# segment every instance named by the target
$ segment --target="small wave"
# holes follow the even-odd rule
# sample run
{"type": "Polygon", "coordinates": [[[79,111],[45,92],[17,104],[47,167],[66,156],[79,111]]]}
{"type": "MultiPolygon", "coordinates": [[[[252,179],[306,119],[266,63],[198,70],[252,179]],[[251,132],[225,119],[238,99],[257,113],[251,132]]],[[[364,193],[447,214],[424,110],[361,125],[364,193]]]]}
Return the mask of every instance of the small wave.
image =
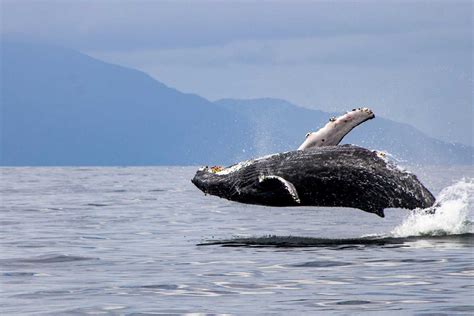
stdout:
{"type": "Polygon", "coordinates": [[[152,189],[148,190],[148,192],[163,192],[167,190],[164,189],[152,189]]]}
{"type": "Polygon", "coordinates": [[[416,210],[408,215],[401,224],[393,229],[389,236],[396,237],[421,236],[443,236],[457,234],[465,234],[472,233],[473,222],[469,220],[469,211],[474,204],[474,179],[462,179],[456,183],[442,190],[439,194],[435,204],[435,211],[432,209],[422,209],[416,210]]]}
{"type": "Polygon", "coordinates": [[[7,277],[30,277],[35,276],[35,273],[33,272],[4,272],[0,275],[7,277]]]}
{"type": "Polygon", "coordinates": [[[347,262],[333,261],[327,261],[323,260],[321,261],[313,261],[296,264],[291,265],[291,267],[296,267],[309,268],[307,267],[316,268],[330,268],[335,267],[348,266],[352,264],[352,263],[347,262]]]}
{"type": "Polygon", "coordinates": [[[362,249],[368,247],[384,247],[388,248],[409,247],[411,242],[415,242],[419,240],[430,240],[434,243],[441,242],[445,242],[456,243],[461,245],[465,244],[471,246],[474,241],[474,234],[470,233],[465,234],[442,236],[419,236],[401,237],[379,236],[380,235],[355,238],[345,238],[339,239],[321,238],[290,236],[280,236],[244,237],[236,237],[231,239],[215,240],[210,240],[197,244],[197,246],[210,246],[215,245],[225,247],[253,247],[260,248],[264,247],[287,248],[322,247],[336,250],[355,249],[362,249]]]}
{"type": "Polygon", "coordinates": [[[42,256],[20,260],[18,261],[21,261],[29,263],[54,263],[67,262],[78,261],[93,260],[97,260],[97,258],[87,257],[78,256],[66,255],[45,255],[47,256],[42,256]]]}
{"type": "Polygon", "coordinates": [[[64,255],[46,255],[29,258],[2,259],[0,262],[6,265],[25,264],[23,263],[30,264],[44,264],[59,263],[70,262],[90,260],[100,260],[97,258],[67,255],[64,255]]]}
{"type": "Polygon", "coordinates": [[[364,305],[373,303],[371,301],[361,300],[349,300],[347,301],[339,301],[334,303],[337,305],[364,305]]]}
{"type": "Polygon", "coordinates": [[[374,244],[377,245],[385,245],[387,241],[382,238],[366,238],[344,239],[316,238],[310,237],[288,236],[283,236],[269,235],[271,236],[251,237],[238,237],[230,239],[218,240],[211,240],[198,244],[198,246],[218,245],[226,247],[282,247],[286,248],[297,247],[330,247],[347,246],[370,245],[374,244]]]}

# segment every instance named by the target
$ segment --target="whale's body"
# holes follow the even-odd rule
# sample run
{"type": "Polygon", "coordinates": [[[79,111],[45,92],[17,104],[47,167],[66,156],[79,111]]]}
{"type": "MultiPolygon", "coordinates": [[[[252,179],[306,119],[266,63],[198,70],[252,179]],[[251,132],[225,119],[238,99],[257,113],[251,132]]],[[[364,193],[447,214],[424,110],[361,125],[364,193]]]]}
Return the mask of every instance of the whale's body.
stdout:
{"type": "Polygon", "coordinates": [[[420,182],[415,175],[401,170],[373,151],[350,145],[313,148],[309,150],[288,152],[239,163],[217,172],[207,167],[198,170],[192,181],[203,192],[238,202],[274,206],[333,206],[357,208],[384,217],[384,208],[403,208],[407,209],[424,208],[432,206],[435,200],[433,196],[420,182]]]}
{"type": "Polygon", "coordinates": [[[375,117],[373,112],[366,108],[359,108],[346,113],[338,118],[332,118],[320,131],[308,133],[305,140],[297,150],[241,162],[226,168],[214,167],[205,167],[198,170],[192,181],[202,192],[237,202],[273,206],[333,206],[357,208],[384,217],[384,208],[401,208],[410,209],[431,207],[435,201],[434,197],[421,183],[416,176],[399,168],[384,158],[380,153],[352,145],[337,146],[344,136],[354,128],[364,122],[375,117]]]}

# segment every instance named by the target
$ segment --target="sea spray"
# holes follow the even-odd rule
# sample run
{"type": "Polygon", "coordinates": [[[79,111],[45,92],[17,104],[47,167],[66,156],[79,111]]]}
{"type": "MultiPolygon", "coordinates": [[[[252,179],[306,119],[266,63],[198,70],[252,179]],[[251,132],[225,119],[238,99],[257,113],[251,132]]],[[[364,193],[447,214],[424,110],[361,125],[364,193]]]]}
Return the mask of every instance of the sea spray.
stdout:
{"type": "Polygon", "coordinates": [[[431,236],[472,233],[472,221],[469,220],[469,210],[473,210],[474,200],[474,178],[463,179],[452,185],[442,190],[439,194],[435,204],[437,205],[434,213],[429,211],[429,209],[423,210],[416,210],[408,215],[401,224],[392,230],[391,236],[396,237],[421,236],[431,236]]]}

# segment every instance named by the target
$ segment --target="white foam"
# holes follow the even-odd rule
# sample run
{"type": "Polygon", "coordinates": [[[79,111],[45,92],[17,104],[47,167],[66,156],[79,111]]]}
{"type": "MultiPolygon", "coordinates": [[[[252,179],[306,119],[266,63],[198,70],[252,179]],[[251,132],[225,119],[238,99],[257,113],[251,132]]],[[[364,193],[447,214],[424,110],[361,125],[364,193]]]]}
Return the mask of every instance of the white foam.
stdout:
{"type": "Polygon", "coordinates": [[[257,158],[240,162],[236,164],[226,168],[218,172],[215,173],[218,175],[226,175],[237,171],[254,163],[258,161],[270,158],[274,156],[279,155],[279,153],[274,153],[276,154],[271,154],[257,158]]]}
{"type": "Polygon", "coordinates": [[[472,223],[469,219],[469,210],[472,210],[474,205],[474,178],[463,179],[441,191],[436,200],[436,211],[432,214],[428,213],[429,209],[423,210],[416,210],[409,214],[400,225],[394,228],[391,233],[391,236],[396,237],[421,236],[431,236],[472,233],[472,223]]]}
{"type": "Polygon", "coordinates": [[[405,162],[405,161],[398,157],[385,150],[375,150],[376,155],[384,161],[389,169],[402,172],[403,173],[411,174],[411,172],[405,167],[400,164],[405,162]]]}
{"type": "Polygon", "coordinates": [[[226,175],[237,171],[253,163],[253,161],[252,160],[248,160],[246,161],[240,162],[234,165],[224,169],[216,173],[216,174],[221,175],[226,175]]]}

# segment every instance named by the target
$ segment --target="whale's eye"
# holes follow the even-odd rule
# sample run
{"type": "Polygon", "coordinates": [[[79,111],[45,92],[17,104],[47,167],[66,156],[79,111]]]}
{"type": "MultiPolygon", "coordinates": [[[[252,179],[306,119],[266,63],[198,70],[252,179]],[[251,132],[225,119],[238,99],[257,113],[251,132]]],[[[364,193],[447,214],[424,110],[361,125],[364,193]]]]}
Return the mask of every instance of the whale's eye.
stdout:
{"type": "Polygon", "coordinates": [[[322,142],[326,141],[324,140],[326,139],[322,139],[322,142]]]}

